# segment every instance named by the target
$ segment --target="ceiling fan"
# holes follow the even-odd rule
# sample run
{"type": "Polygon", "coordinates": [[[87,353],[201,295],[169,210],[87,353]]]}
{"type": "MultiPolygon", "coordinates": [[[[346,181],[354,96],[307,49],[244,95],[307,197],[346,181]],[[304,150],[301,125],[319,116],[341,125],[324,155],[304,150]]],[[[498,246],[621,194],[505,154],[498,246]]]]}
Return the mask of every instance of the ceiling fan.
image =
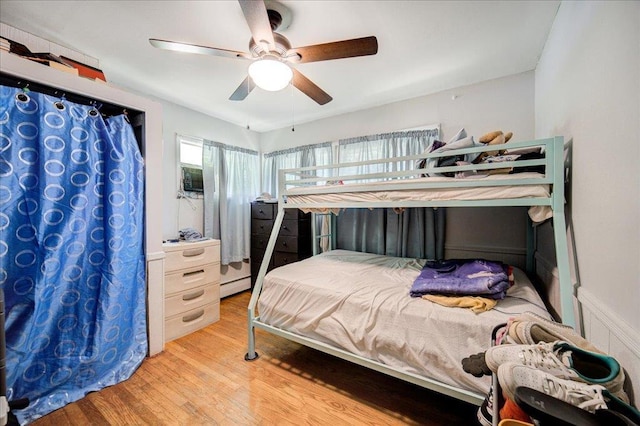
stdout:
{"type": "Polygon", "coordinates": [[[280,3],[260,0],[238,0],[252,35],[249,45],[249,53],[235,51],[218,48],[150,38],[149,41],[153,46],[161,49],[249,60],[254,61],[249,68],[249,74],[228,99],[236,101],[244,100],[256,85],[271,90],[280,90],[290,83],[319,104],[323,105],[331,101],[332,97],[296,69],[289,65],[294,64],[363,56],[376,54],[378,49],[377,38],[372,36],[293,48],[287,38],[275,31],[279,28],[288,26],[291,16],[290,10],[280,3]],[[269,66],[280,67],[285,74],[286,82],[278,89],[263,86],[255,69],[261,66],[269,66]]]}

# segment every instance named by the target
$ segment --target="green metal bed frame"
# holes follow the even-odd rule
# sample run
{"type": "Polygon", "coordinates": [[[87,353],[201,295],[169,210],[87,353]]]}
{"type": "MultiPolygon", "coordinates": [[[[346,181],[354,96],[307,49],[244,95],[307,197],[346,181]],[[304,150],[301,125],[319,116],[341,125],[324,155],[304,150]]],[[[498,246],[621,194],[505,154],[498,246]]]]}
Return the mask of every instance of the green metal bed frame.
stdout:
{"type": "MultiPolygon", "coordinates": [[[[485,396],[428,378],[400,370],[310,338],[275,327],[261,321],[256,309],[262,286],[283,220],[285,209],[290,208],[318,209],[404,207],[475,207],[498,206],[550,206],[553,213],[552,219],[560,288],[562,322],[575,328],[574,305],[575,290],[571,280],[569,268],[569,257],[564,206],[565,202],[564,187],[565,183],[564,142],[562,136],[544,139],[512,143],[502,146],[484,146],[444,152],[351,163],[279,170],[278,211],[248,307],[248,351],[244,359],[250,361],[258,358],[255,346],[255,329],[258,328],[307,346],[420,386],[478,405],[484,400],[485,396]],[[295,195],[354,192],[354,185],[349,185],[349,181],[361,181],[371,179],[392,181],[384,183],[384,191],[400,190],[426,190],[444,188],[467,188],[489,186],[513,186],[549,184],[551,196],[540,198],[513,198],[478,200],[419,201],[413,200],[402,201],[350,202],[346,201],[286,204],[289,187],[296,187],[295,195]],[[468,153],[480,153],[508,147],[510,151],[518,148],[541,147],[546,156],[540,159],[460,166],[438,167],[361,175],[337,176],[334,170],[352,166],[411,161],[415,162],[425,158],[435,158],[468,153]],[[433,182],[422,179],[411,179],[422,173],[438,173],[476,170],[478,171],[523,166],[544,166],[545,172],[544,177],[521,178],[514,174],[512,179],[498,180],[482,180],[455,179],[433,182]],[[346,183],[342,185],[320,185],[329,179],[346,183]],[[327,170],[333,177],[318,177],[317,172],[327,170]]],[[[533,269],[534,261],[532,230],[527,245],[527,267],[533,269]]],[[[380,185],[374,182],[368,185],[358,184],[356,192],[373,191],[379,190],[380,185]]],[[[314,254],[317,245],[314,240],[314,254]]]]}

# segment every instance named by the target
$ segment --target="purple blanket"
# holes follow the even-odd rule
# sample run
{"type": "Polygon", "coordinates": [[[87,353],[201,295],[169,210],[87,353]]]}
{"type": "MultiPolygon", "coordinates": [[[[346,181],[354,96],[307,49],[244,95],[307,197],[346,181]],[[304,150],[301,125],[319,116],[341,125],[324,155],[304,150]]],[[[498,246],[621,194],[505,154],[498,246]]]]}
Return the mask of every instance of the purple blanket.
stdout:
{"type": "Polygon", "coordinates": [[[510,285],[509,278],[509,267],[500,262],[475,259],[455,259],[442,261],[428,261],[412,285],[410,292],[411,297],[419,297],[426,294],[454,295],[461,296],[465,295],[480,296],[495,299],[503,299],[510,285]]]}

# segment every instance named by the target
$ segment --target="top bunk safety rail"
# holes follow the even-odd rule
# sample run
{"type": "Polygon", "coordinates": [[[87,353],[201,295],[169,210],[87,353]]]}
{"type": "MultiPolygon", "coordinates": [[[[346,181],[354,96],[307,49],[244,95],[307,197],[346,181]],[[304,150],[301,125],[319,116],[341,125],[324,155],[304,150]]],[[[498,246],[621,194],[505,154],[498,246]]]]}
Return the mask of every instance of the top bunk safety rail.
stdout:
{"type": "Polygon", "coordinates": [[[278,183],[280,196],[285,203],[287,194],[301,195],[334,193],[375,191],[380,182],[385,182],[384,190],[399,190],[453,188],[493,186],[509,186],[549,184],[557,192],[564,182],[564,146],[562,136],[544,139],[510,143],[502,145],[486,145],[442,152],[364,161],[279,170],[278,183]],[[434,159],[436,163],[439,158],[487,152],[506,151],[506,156],[510,153],[536,147],[540,148],[543,158],[536,159],[473,164],[456,166],[419,168],[415,165],[422,160],[434,159]],[[485,179],[481,177],[451,178],[436,177],[422,178],[423,175],[441,175],[445,173],[471,172],[490,173],[495,170],[518,167],[531,167],[542,166],[545,172],[536,176],[518,177],[518,173],[512,174],[512,178],[503,180],[485,179]],[[373,173],[354,174],[354,168],[364,166],[385,171],[373,173]]]}

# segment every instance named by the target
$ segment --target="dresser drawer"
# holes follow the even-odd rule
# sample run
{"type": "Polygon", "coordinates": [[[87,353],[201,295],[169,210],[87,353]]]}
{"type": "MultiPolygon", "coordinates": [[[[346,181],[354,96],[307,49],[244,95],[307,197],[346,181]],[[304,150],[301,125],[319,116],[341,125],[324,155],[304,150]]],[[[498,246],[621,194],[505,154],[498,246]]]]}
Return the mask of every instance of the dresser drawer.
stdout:
{"type": "Polygon", "coordinates": [[[211,284],[203,287],[194,288],[186,291],[181,292],[171,296],[166,297],[165,302],[165,317],[170,317],[191,310],[195,309],[219,300],[220,294],[220,284],[211,284]]]}
{"type": "Polygon", "coordinates": [[[282,225],[279,232],[279,236],[297,236],[299,232],[298,233],[299,225],[299,221],[292,219],[286,219],[282,221],[282,225]]]}
{"type": "MultiPolygon", "coordinates": [[[[251,246],[252,254],[254,250],[258,250],[263,253],[267,246],[269,239],[269,235],[257,234],[252,234],[251,242],[251,246]]],[[[253,258],[253,253],[252,256],[253,258]]]]}
{"type": "Polygon", "coordinates": [[[195,242],[193,247],[187,246],[178,250],[166,250],[165,265],[165,272],[170,272],[195,266],[204,265],[208,263],[219,262],[220,256],[220,248],[219,244],[202,246],[195,242]]]}
{"type": "Polygon", "coordinates": [[[277,211],[277,203],[252,203],[251,208],[251,217],[254,219],[265,219],[270,220],[275,218],[277,211]]]}
{"type": "Polygon", "coordinates": [[[252,234],[256,234],[269,236],[273,227],[274,221],[270,220],[257,219],[253,218],[251,225],[251,230],[252,234]]]}
{"type": "Polygon", "coordinates": [[[220,279],[220,267],[219,263],[212,263],[202,266],[195,266],[165,275],[165,295],[169,295],[213,283],[219,283],[220,279]]]}
{"type": "Polygon", "coordinates": [[[307,251],[303,249],[303,243],[300,237],[295,236],[281,235],[276,242],[276,246],[274,251],[284,251],[292,253],[296,253],[300,250],[307,251]]]}
{"type": "Polygon", "coordinates": [[[310,217],[310,213],[304,213],[302,210],[293,208],[288,208],[283,210],[285,211],[284,215],[284,219],[290,219],[295,220],[302,219],[310,217]]]}
{"type": "Polygon", "coordinates": [[[307,256],[301,257],[296,253],[282,252],[276,252],[274,255],[274,267],[282,266],[302,259],[307,256]]]}
{"type": "Polygon", "coordinates": [[[165,324],[165,341],[169,341],[188,334],[214,322],[218,321],[220,316],[219,301],[197,308],[188,311],[172,317],[167,317],[165,324]]]}

